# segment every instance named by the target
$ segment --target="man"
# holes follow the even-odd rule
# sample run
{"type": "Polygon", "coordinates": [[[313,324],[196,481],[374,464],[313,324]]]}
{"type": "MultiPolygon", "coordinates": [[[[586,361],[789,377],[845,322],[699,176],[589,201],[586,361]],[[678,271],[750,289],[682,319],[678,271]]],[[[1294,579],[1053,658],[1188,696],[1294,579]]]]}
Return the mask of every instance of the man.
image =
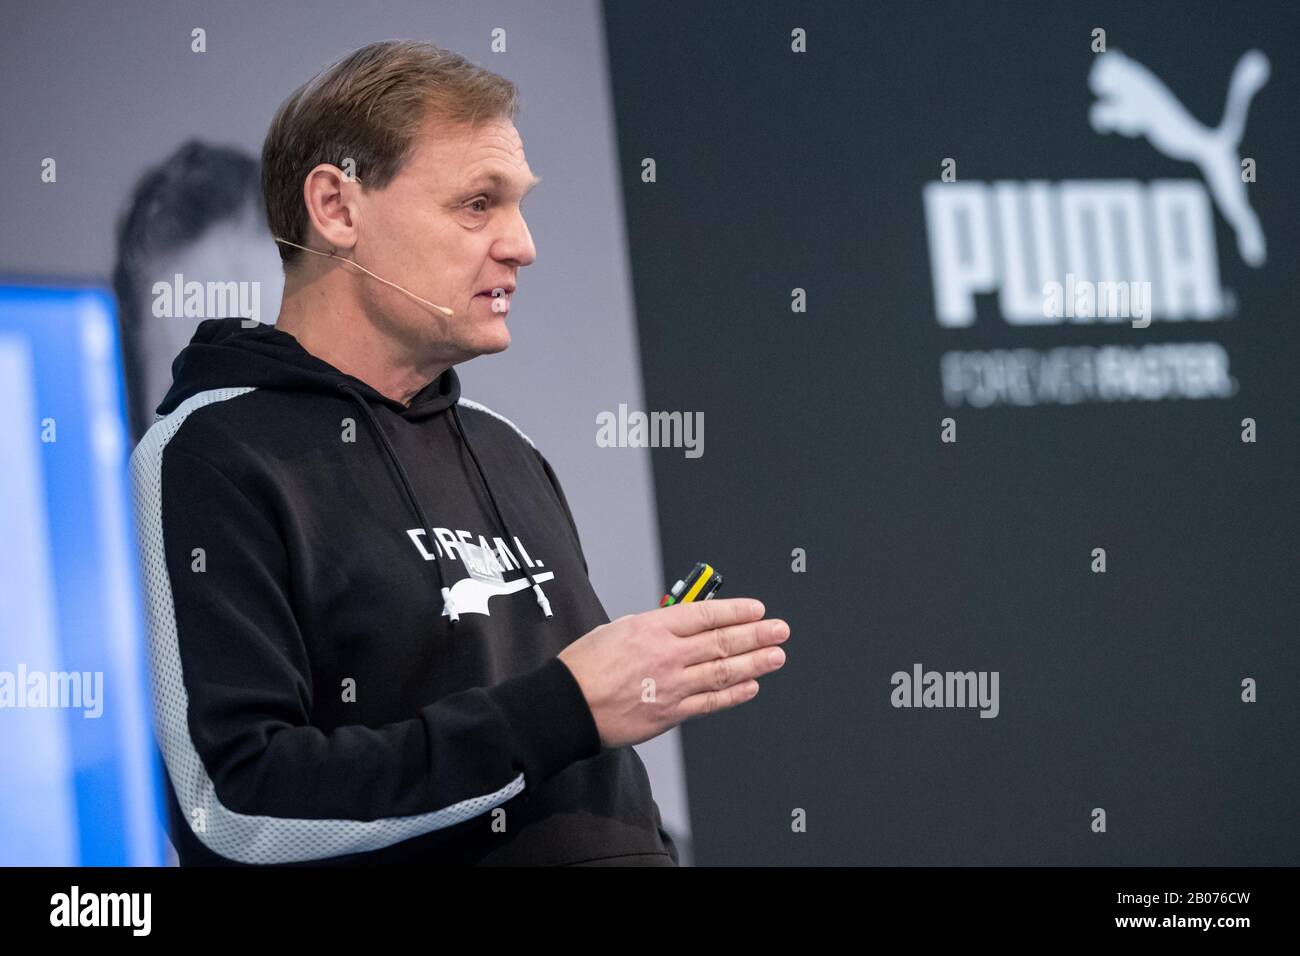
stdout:
{"type": "Polygon", "coordinates": [[[781,665],[768,657],[790,631],[747,598],[680,605],[609,620],[591,586],[576,526],[555,472],[534,444],[507,418],[461,397],[455,364],[508,347],[509,298],[536,252],[519,206],[533,181],[516,128],[513,84],[431,45],[391,42],[363,47],[296,92],[278,111],[263,148],[263,187],[271,231],[281,242],[287,280],[277,325],[243,329],[237,318],[205,321],[175,363],[175,382],[132,460],[147,594],[158,731],[170,781],[169,804],[181,863],[676,864],[635,745],[693,716],[740,704],[757,693],[757,678],[781,665]]]}

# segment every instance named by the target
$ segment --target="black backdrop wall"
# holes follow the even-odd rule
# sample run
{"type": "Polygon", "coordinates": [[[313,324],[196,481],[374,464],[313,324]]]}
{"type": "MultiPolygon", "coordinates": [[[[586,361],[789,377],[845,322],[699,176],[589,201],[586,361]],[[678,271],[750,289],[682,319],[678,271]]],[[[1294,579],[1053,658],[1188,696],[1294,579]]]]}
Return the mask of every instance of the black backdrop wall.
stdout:
{"type": "Polygon", "coordinates": [[[704,413],[704,454],[663,447],[652,454],[668,582],[697,560],[713,561],[727,577],[722,596],[754,595],[792,625],[788,662],[748,705],[683,728],[698,864],[1299,864],[1297,481],[1297,288],[1300,20],[1291,4],[738,4],[715,8],[667,2],[605,5],[648,409],[704,413]],[[1155,314],[1149,325],[1042,316],[1043,281],[1150,280],[1155,314]],[[998,672],[997,716],[975,707],[897,707],[894,673],[998,672]],[[1257,181],[1241,187],[1240,158],[1254,159],[1257,181]],[[1094,50],[1094,28],[1106,30],[1107,63],[1094,50]],[[804,289],[807,311],[792,311],[792,290],[804,289]],[[1255,420],[1256,441],[1242,441],[1245,418],[1255,420]],[[654,159],[655,182],[643,182],[644,158],[654,159]],[[943,419],[952,419],[957,441],[943,441],[943,419]]]}

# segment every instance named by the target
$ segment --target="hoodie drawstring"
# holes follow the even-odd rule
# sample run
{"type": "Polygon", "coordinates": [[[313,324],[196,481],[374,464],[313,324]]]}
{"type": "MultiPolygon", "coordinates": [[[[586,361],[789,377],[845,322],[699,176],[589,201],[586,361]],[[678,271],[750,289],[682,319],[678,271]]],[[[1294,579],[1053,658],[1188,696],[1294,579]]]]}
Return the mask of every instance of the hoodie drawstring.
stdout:
{"type": "MultiPolygon", "coordinates": [[[[402,485],[424,532],[432,537],[432,528],[413,490],[409,478],[386,433],[381,426],[365,398],[348,383],[339,383],[338,388],[349,396],[359,405],[401,478],[402,485]]],[[[494,511],[508,538],[513,539],[513,535],[505,521],[480,462],[470,443],[460,419],[457,407],[453,403],[451,411],[462,440],[469,452],[486,490],[494,511]]],[[[444,604],[453,625],[458,621],[459,616],[449,589],[444,581],[441,562],[435,557],[440,589],[444,604]]],[[[530,583],[545,618],[552,617],[552,612],[547,598],[527,567],[520,565],[530,583]]]]}
{"type": "MultiPolygon", "coordinates": [[[[509,539],[514,540],[514,536],[508,527],[498,505],[484,471],[463,427],[457,405],[453,404],[451,409],[458,431],[479,473],[497,518],[509,539]]],[[[547,598],[527,567],[521,564],[521,568],[530,582],[539,606],[547,619],[553,615],[547,598]]]]}

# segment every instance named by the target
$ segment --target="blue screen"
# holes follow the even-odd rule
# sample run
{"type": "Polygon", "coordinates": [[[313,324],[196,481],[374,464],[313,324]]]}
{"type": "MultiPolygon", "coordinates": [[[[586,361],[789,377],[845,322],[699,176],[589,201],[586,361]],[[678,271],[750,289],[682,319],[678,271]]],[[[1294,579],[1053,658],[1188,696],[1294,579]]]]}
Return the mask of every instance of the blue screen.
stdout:
{"type": "Polygon", "coordinates": [[[152,714],[128,469],[129,435],[113,296],[101,289],[0,284],[0,548],[0,855],[0,865],[161,865],[167,858],[160,764],[152,735],[152,714]]]}

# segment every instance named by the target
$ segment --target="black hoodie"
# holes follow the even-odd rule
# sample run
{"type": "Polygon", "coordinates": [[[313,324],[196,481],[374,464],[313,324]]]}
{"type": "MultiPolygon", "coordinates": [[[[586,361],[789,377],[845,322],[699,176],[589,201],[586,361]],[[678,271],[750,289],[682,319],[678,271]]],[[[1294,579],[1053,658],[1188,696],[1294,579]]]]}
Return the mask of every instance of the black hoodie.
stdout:
{"type": "Polygon", "coordinates": [[[167,773],[170,826],[181,864],[427,863],[533,865],[588,863],[675,865],[678,853],[662,824],[643,764],[632,747],[604,748],[582,690],[557,652],[609,618],[591,585],[576,526],[555,472],[534,445],[509,419],[461,397],[458,376],[450,368],[404,405],[314,356],[283,330],[231,317],[204,321],[173,364],[173,384],[131,460],[150,645],[155,725],[167,773]]]}

